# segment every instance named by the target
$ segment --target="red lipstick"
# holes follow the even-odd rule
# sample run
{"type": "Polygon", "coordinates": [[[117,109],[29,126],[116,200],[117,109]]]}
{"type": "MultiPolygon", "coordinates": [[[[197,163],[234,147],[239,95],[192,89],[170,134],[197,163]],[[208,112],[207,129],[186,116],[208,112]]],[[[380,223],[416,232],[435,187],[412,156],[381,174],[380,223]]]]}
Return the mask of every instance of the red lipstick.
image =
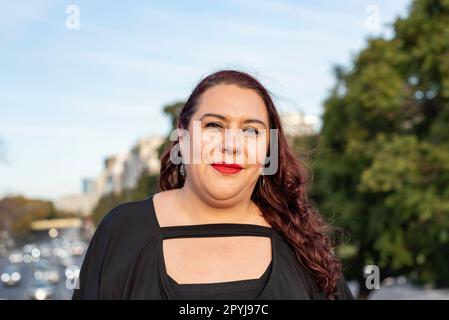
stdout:
{"type": "Polygon", "coordinates": [[[222,162],[219,162],[211,164],[214,169],[224,174],[236,174],[240,172],[243,168],[243,167],[237,164],[229,164],[222,162]]]}

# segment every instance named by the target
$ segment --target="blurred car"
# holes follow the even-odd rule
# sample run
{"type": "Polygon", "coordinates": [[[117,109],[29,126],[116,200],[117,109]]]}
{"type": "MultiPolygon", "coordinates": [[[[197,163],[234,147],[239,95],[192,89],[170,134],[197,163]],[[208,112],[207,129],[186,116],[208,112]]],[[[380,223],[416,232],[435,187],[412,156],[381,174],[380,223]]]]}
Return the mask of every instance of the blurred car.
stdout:
{"type": "Polygon", "coordinates": [[[73,258],[72,257],[68,251],[63,249],[59,249],[58,252],[59,261],[62,266],[66,268],[69,266],[74,264],[73,258]]]}
{"type": "Polygon", "coordinates": [[[59,282],[60,278],[59,271],[57,267],[53,265],[41,261],[35,265],[33,276],[34,274],[34,279],[37,280],[45,281],[51,284],[55,284],[59,282]]]}
{"type": "Polygon", "coordinates": [[[69,248],[69,253],[73,256],[80,256],[84,254],[86,247],[87,247],[85,243],[80,241],[74,241],[69,248]]]}
{"type": "Polygon", "coordinates": [[[51,258],[52,256],[52,247],[48,244],[44,244],[40,246],[41,259],[42,258],[51,258]]]}
{"type": "Polygon", "coordinates": [[[54,286],[48,282],[43,280],[38,280],[34,279],[31,283],[31,284],[28,290],[28,295],[29,299],[36,300],[45,300],[53,297],[54,293],[54,286]]]}
{"type": "Polygon", "coordinates": [[[74,261],[72,257],[68,256],[66,257],[64,257],[60,259],[60,264],[64,267],[66,268],[74,264],[74,261]]]}
{"type": "Polygon", "coordinates": [[[15,251],[10,254],[8,259],[10,263],[16,264],[19,263],[23,262],[23,258],[24,258],[23,254],[19,251],[15,251]]]}
{"type": "Polygon", "coordinates": [[[28,263],[26,264],[34,263],[38,262],[40,259],[37,255],[37,257],[30,254],[24,254],[23,258],[23,262],[28,263]]]}
{"type": "Polygon", "coordinates": [[[20,283],[21,277],[21,275],[19,269],[14,265],[7,265],[0,275],[0,279],[2,283],[6,286],[14,286],[20,283]]]}
{"type": "Polygon", "coordinates": [[[37,245],[33,243],[27,243],[29,244],[25,244],[22,249],[25,254],[31,254],[32,250],[37,248],[37,245]]]}
{"type": "Polygon", "coordinates": [[[67,255],[67,252],[58,245],[55,245],[52,250],[52,255],[55,257],[59,258],[65,255],[67,255]]]}

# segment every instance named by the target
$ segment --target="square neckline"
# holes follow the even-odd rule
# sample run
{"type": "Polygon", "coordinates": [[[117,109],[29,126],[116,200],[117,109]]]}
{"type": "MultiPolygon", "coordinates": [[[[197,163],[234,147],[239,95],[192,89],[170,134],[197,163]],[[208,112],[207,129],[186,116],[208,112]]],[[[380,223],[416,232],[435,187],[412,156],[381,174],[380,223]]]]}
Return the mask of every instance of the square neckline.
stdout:
{"type": "Polygon", "coordinates": [[[177,225],[161,226],[158,219],[154,203],[154,194],[149,196],[152,209],[153,217],[157,227],[161,232],[165,233],[165,232],[169,233],[178,231],[187,231],[187,232],[195,230],[200,230],[204,229],[208,227],[218,227],[218,228],[222,227],[232,226],[252,229],[257,230],[264,232],[270,231],[271,232],[275,230],[270,226],[266,226],[257,224],[241,223],[231,223],[223,222],[200,224],[193,224],[177,225]]]}
{"type": "Polygon", "coordinates": [[[273,281],[273,276],[275,272],[277,265],[276,253],[275,230],[271,227],[253,224],[231,223],[217,223],[190,225],[185,225],[167,226],[161,227],[157,218],[154,202],[154,195],[150,196],[151,211],[159,233],[158,253],[159,259],[159,276],[162,286],[170,300],[174,295],[172,289],[172,281],[177,282],[167,273],[163,251],[163,240],[167,239],[195,237],[195,238],[210,237],[239,236],[262,236],[270,238],[271,242],[271,260],[264,274],[259,278],[248,279],[219,282],[177,284],[180,285],[212,285],[235,282],[256,281],[262,278],[268,272],[267,278],[263,288],[255,299],[261,299],[273,281]]]}
{"type": "Polygon", "coordinates": [[[264,286],[266,283],[272,270],[273,263],[271,260],[269,264],[262,275],[258,278],[238,280],[227,281],[208,283],[191,283],[181,284],[179,283],[169,275],[167,274],[169,280],[174,287],[178,290],[185,292],[204,292],[205,290],[209,290],[222,292],[228,289],[250,289],[255,287],[264,286]]]}

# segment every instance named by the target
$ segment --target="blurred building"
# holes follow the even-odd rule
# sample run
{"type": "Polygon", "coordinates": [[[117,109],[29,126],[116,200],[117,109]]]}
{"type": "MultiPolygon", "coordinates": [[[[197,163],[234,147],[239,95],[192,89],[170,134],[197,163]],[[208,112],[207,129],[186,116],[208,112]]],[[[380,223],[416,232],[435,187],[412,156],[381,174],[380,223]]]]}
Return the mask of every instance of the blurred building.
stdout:
{"type": "Polygon", "coordinates": [[[288,112],[284,112],[280,114],[281,121],[286,134],[286,135],[291,136],[310,135],[316,133],[316,128],[318,124],[318,119],[314,116],[305,116],[302,112],[298,111],[292,111],[288,112]]]}
{"type": "Polygon", "coordinates": [[[123,189],[136,187],[139,178],[144,171],[150,174],[155,174],[160,172],[160,163],[158,150],[164,141],[164,138],[158,137],[148,138],[140,139],[136,145],[131,150],[125,159],[123,166],[121,184],[123,189]]]}
{"type": "Polygon", "coordinates": [[[158,149],[165,139],[161,137],[147,137],[139,140],[135,146],[130,151],[109,157],[105,159],[103,171],[96,181],[96,192],[102,195],[113,193],[119,193],[124,190],[136,187],[140,176],[145,172],[152,174],[158,173],[160,169],[160,165],[158,149]]]}
{"type": "Polygon", "coordinates": [[[82,216],[86,216],[90,214],[95,207],[98,202],[99,198],[97,194],[93,193],[87,194],[82,193],[78,194],[65,195],[59,198],[54,201],[54,205],[56,209],[69,213],[73,213],[82,216]]]}
{"type": "Polygon", "coordinates": [[[103,169],[100,175],[96,180],[96,193],[101,196],[107,194],[114,193],[118,193],[123,189],[122,178],[124,170],[125,163],[128,156],[128,153],[123,153],[108,157],[104,160],[103,169]]]}
{"type": "Polygon", "coordinates": [[[87,178],[82,180],[82,193],[87,194],[94,193],[96,189],[96,183],[94,179],[89,179],[87,178]]]}
{"type": "Polygon", "coordinates": [[[87,178],[82,180],[81,187],[82,192],[79,194],[74,194],[61,197],[54,202],[56,209],[85,216],[90,214],[93,210],[102,196],[112,193],[116,194],[126,189],[135,188],[141,175],[145,172],[152,174],[158,173],[160,169],[160,164],[158,150],[161,145],[164,141],[164,137],[147,137],[139,140],[129,151],[105,158],[102,171],[96,179],[87,178]]]}

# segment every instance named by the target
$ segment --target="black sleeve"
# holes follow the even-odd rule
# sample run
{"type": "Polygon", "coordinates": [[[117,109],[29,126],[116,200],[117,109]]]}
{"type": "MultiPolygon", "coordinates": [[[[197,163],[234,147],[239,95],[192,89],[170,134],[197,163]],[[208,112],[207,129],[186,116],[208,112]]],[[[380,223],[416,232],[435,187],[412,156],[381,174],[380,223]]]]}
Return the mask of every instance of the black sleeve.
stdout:
{"type": "Polygon", "coordinates": [[[112,216],[117,208],[114,208],[105,216],[98,226],[91,240],[82,265],[78,281],[72,297],[73,300],[91,299],[100,299],[101,297],[100,293],[102,273],[103,266],[111,246],[112,222],[112,216]]]}
{"type": "Polygon", "coordinates": [[[346,281],[344,277],[342,276],[338,281],[336,285],[337,297],[338,300],[354,300],[354,297],[348,286],[346,281]]]}
{"type": "Polygon", "coordinates": [[[72,299],[122,299],[126,296],[133,267],[142,249],[152,238],[154,224],[148,211],[149,203],[148,198],[141,201],[133,201],[120,204],[107,213],[98,226],[88,248],[81,268],[79,280],[73,294],[72,299]]]}

